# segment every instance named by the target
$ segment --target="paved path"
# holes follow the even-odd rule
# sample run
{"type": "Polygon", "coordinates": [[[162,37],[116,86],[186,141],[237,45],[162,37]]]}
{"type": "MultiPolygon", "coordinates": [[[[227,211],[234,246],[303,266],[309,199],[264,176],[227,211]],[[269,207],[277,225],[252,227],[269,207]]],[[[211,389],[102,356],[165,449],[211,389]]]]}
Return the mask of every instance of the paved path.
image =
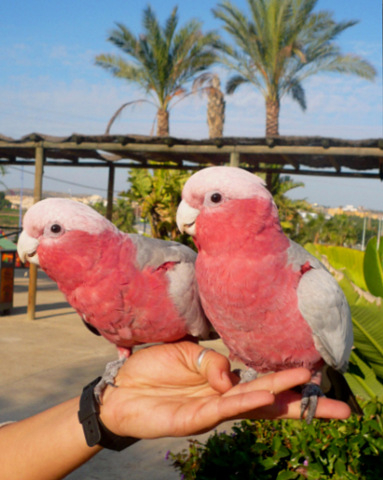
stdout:
{"type": "MultiPolygon", "coordinates": [[[[106,362],[116,358],[116,348],[102,338],[91,334],[83,325],[77,314],[68,304],[56,285],[39,270],[36,313],[36,321],[26,321],[26,313],[28,282],[28,270],[17,269],[14,290],[14,306],[10,316],[0,316],[0,422],[8,420],[17,420],[33,414],[79,394],[83,386],[103,372],[106,362]]],[[[187,439],[166,438],[166,439],[141,441],[122,452],[103,451],[88,463],[66,478],[72,480],[174,480],[181,478],[178,473],[165,458],[167,450],[178,452],[187,447],[187,439]]],[[[218,350],[225,351],[220,342],[205,342],[218,350]]],[[[203,435],[197,438],[204,439],[209,435],[203,435]]]]}

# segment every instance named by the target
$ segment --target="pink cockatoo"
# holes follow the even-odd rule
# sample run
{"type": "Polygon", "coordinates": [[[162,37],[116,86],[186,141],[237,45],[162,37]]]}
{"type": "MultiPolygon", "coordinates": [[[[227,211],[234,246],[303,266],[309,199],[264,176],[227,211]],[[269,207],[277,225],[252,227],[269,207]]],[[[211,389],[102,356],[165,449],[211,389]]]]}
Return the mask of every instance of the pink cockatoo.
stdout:
{"type": "Polygon", "coordinates": [[[200,304],[194,269],[196,253],[191,249],[179,243],[148,238],[139,235],[122,233],[110,222],[90,207],[75,201],[59,198],[48,198],[37,203],[28,210],[23,219],[23,230],[18,242],[18,252],[22,261],[26,260],[41,267],[65,295],[71,306],[75,308],[86,324],[92,331],[101,335],[117,346],[121,360],[110,364],[97,392],[99,396],[106,383],[112,381],[122,363],[130,354],[133,346],[146,343],[177,341],[189,335],[199,338],[208,338],[210,328],[200,304]]]}
{"type": "Polygon", "coordinates": [[[346,370],[353,341],[353,333],[349,307],[344,295],[337,282],[323,265],[303,248],[286,237],[281,228],[277,208],[262,179],[240,168],[226,167],[210,167],[197,172],[186,182],[177,214],[177,222],[179,229],[192,235],[198,250],[196,265],[196,275],[203,307],[207,316],[229,350],[232,357],[238,358],[250,369],[262,373],[303,366],[312,371],[312,383],[303,389],[302,416],[307,407],[309,423],[315,413],[322,367],[327,364],[340,373],[346,370]]]}

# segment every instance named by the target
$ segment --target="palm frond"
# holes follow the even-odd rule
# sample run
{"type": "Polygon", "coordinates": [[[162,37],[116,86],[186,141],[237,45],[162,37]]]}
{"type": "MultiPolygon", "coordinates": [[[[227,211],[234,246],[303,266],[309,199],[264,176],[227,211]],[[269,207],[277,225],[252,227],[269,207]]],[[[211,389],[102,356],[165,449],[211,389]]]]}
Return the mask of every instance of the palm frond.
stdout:
{"type": "Polygon", "coordinates": [[[164,36],[167,40],[168,44],[170,44],[177,27],[178,23],[178,8],[176,7],[175,6],[171,14],[167,20],[165,25],[164,32],[164,36]]]}
{"type": "Polygon", "coordinates": [[[242,76],[238,75],[232,75],[234,76],[230,77],[226,84],[226,92],[227,94],[231,94],[235,92],[238,87],[243,84],[249,82],[249,80],[242,76]]]}
{"type": "Polygon", "coordinates": [[[140,83],[144,78],[142,70],[134,65],[127,63],[122,57],[113,55],[98,55],[96,58],[96,64],[110,71],[116,77],[121,78],[125,78],[127,81],[140,83]]]}
{"type": "Polygon", "coordinates": [[[321,71],[334,72],[350,74],[356,75],[360,77],[365,78],[369,80],[373,80],[377,73],[375,69],[372,64],[358,56],[349,54],[347,55],[340,55],[333,58],[322,66],[321,71]]]}
{"type": "Polygon", "coordinates": [[[134,104],[138,104],[146,102],[151,103],[144,99],[141,99],[132,101],[125,103],[117,109],[117,110],[112,116],[108,123],[105,132],[107,136],[110,132],[110,130],[115,120],[120,116],[122,112],[126,107],[134,105],[134,104]]]}
{"type": "Polygon", "coordinates": [[[307,107],[305,95],[305,92],[301,84],[297,81],[292,81],[294,82],[290,82],[290,88],[289,92],[294,100],[299,104],[302,109],[302,110],[306,110],[307,107]]]}
{"type": "Polygon", "coordinates": [[[108,40],[110,42],[114,45],[119,48],[125,53],[135,58],[137,54],[137,40],[130,30],[127,27],[120,23],[116,23],[117,28],[112,30],[109,35],[108,40]]]}

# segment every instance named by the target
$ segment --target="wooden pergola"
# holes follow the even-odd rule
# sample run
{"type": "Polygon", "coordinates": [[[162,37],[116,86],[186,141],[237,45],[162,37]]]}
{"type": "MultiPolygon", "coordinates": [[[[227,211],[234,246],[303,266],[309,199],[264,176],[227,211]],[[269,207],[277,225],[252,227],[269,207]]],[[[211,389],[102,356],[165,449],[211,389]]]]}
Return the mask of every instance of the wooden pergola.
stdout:
{"type": "MultiPolygon", "coordinates": [[[[42,187],[44,166],[106,168],[108,173],[107,216],[110,220],[112,215],[115,168],[137,168],[195,170],[211,165],[225,165],[238,166],[243,163],[248,170],[256,172],[360,178],[383,179],[383,139],[370,139],[354,141],[323,137],[285,137],[255,138],[229,137],[201,140],[194,140],[169,137],[154,137],[134,135],[98,135],[94,136],[75,134],[68,137],[56,137],[33,133],[18,139],[14,139],[0,135],[0,165],[26,165],[35,167],[34,202],[39,201],[43,195],[42,187]]],[[[35,306],[37,273],[33,265],[30,272],[28,318],[33,319],[35,314],[35,306]]]]}

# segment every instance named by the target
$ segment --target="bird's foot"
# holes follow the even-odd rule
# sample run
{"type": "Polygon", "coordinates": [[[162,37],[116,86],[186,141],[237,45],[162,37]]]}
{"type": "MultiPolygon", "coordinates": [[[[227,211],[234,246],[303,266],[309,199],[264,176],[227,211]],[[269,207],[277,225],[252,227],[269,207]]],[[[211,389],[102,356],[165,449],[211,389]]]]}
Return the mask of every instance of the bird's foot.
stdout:
{"type": "Polygon", "coordinates": [[[303,420],[303,414],[307,411],[306,419],[306,423],[310,425],[315,415],[319,396],[320,397],[324,395],[321,389],[317,384],[313,383],[308,383],[303,386],[302,391],[301,410],[301,414],[300,416],[303,420]]]}
{"type": "Polygon", "coordinates": [[[238,369],[234,371],[240,378],[240,382],[238,383],[247,383],[257,378],[258,374],[254,369],[250,367],[245,370],[238,369]]]}
{"type": "Polygon", "coordinates": [[[109,385],[114,387],[118,387],[115,384],[115,378],[117,375],[119,370],[125,362],[126,357],[122,357],[117,360],[107,363],[105,370],[100,380],[97,384],[94,389],[94,395],[99,405],[103,404],[102,403],[102,395],[105,389],[109,385]]]}

